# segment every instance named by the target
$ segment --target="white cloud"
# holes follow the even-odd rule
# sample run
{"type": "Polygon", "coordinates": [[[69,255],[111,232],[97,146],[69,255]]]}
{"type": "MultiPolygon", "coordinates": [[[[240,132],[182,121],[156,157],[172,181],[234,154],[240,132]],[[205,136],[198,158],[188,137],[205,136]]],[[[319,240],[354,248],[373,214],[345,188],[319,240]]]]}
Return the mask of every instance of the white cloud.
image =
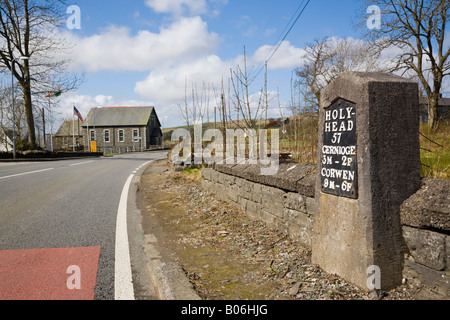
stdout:
{"type": "Polygon", "coordinates": [[[222,7],[228,4],[228,0],[146,0],[145,2],[147,6],[153,9],[157,13],[167,14],[172,16],[174,18],[179,18],[185,16],[207,15],[211,17],[216,17],[220,14],[222,7]]]}
{"type": "MultiPolygon", "coordinates": [[[[200,96],[203,92],[203,83],[207,86],[211,84],[215,86],[216,93],[212,92],[212,86],[208,93],[210,101],[210,114],[212,118],[214,107],[217,103],[215,94],[219,94],[222,79],[224,83],[225,89],[228,94],[228,80],[230,76],[230,68],[235,70],[236,66],[243,64],[243,56],[238,56],[234,59],[225,61],[218,56],[213,54],[192,56],[166,63],[161,58],[161,63],[146,67],[151,68],[147,77],[136,83],[134,91],[139,96],[138,100],[132,100],[118,96],[105,95],[100,93],[94,96],[78,95],[76,93],[64,95],[60,105],[66,119],[71,117],[72,106],[75,104],[85,118],[92,107],[115,106],[135,106],[152,105],[156,107],[159,117],[165,121],[165,127],[180,125],[182,121],[179,114],[179,105],[184,105],[185,93],[187,89],[188,101],[192,100],[192,85],[197,86],[197,91],[200,96]]],[[[271,69],[288,68],[299,66],[303,49],[298,49],[288,43],[282,45],[270,64],[271,69]],[[289,53],[294,53],[294,57],[289,60],[289,53]]],[[[271,51],[271,46],[263,46],[257,50],[252,57],[248,58],[248,66],[254,65],[256,67],[263,60],[266,53],[271,51]]],[[[260,82],[257,82],[251,96],[253,104],[259,101],[260,82]]],[[[278,108],[272,108],[269,116],[279,116],[278,108]]],[[[271,98],[272,103],[276,100],[271,98]]]]}
{"type": "MultiPolygon", "coordinates": [[[[183,101],[185,96],[186,78],[189,92],[193,82],[200,86],[204,83],[212,83],[218,88],[222,79],[226,82],[230,75],[230,69],[235,70],[237,65],[243,65],[243,56],[237,56],[234,60],[225,61],[216,55],[205,55],[205,56],[193,59],[188,59],[169,66],[156,68],[151,71],[147,78],[136,83],[135,92],[141,97],[145,99],[153,99],[161,103],[170,104],[183,101]]],[[[269,63],[270,70],[283,69],[292,69],[301,65],[303,62],[304,49],[300,49],[293,46],[285,40],[280,47],[269,63]]],[[[249,68],[252,66],[257,67],[264,62],[273,51],[274,47],[266,45],[259,48],[252,57],[248,58],[247,64],[249,68]]]]}
{"type": "Polygon", "coordinates": [[[71,33],[65,34],[69,41],[75,44],[71,57],[74,65],[89,71],[112,70],[143,71],[156,68],[162,65],[173,64],[179,61],[194,57],[207,55],[213,52],[218,42],[217,34],[208,32],[207,24],[199,17],[184,18],[165,28],[161,28],[159,33],[155,33],[145,30],[139,31],[136,35],[132,35],[129,29],[125,27],[110,26],[103,33],[81,38],[71,33]]]}
{"type": "MultiPolygon", "coordinates": [[[[214,84],[216,90],[220,90],[221,81],[224,80],[227,88],[230,68],[235,69],[237,65],[242,65],[242,55],[226,61],[218,57],[217,50],[220,36],[208,30],[208,24],[199,16],[194,17],[179,17],[168,25],[161,27],[158,33],[145,30],[134,33],[127,27],[111,26],[96,34],[84,38],[74,33],[65,33],[66,38],[75,44],[71,58],[73,62],[73,68],[90,72],[113,71],[139,71],[148,72],[148,76],[136,82],[134,90],[140,100],[131,100],[117,96],[105,95],[103,91],[94,96],[79,95],[75,94],[65,97],[61,103],[66,117],[70,115],[74,103],[85,117],[92,107],[126,105],[130,106],[147,105],[156,105],[159,116],[178,120],[178,105],[184,105],[186,81],[187,80],[188,99],[192,93],[192,84],[198,85],[199,95],[203,84],[214,84]]],[[[183,14],[187,9],[192,14],[200,14],[206,10],[226,4],[226,0],[199,1],[193,0],[168,1],[148,0],[146,4],[158,12],[183,14]]],[[[269,69],[291,69],[301,64],[304,51],[284,41],[269,63],[269,69]]],[[[248,66],[257,67],[266,60],[275,47],[266,45],[259,48],[253,55],[248,54],[248,66]]],[[[214,93],[209,92],[210,104],[215,106],[214,93]]],[[[258,87],[255,92],[261,89],[258,87]]]]}
{"type": "MultiPolygon", "coordinates": [[[[173,106],[184,105],[185,94],[187,89],[188,100],[190,100],[192,93],[192,84],[196,85],[200,95],[204,83],[207,85],[211,84],[215,86],[217,93],[220,89],[222,79],[227,92],[228,80],[230,77],[230,69],[235,70],[237,65],[243,66],[243,56],[238,56],[234,59],[225,61],[216,55],[205,55],[205,56],[180,62],[173,65],[160,67],[153,69],[145,79],[136,83],[135,89],[135,93],[144,99],[152,99],[159,105],[173,106]]],[[[285,69],[291,70],[296,67],[300,66],[303,62],[304,49],[300,49],[295,47],[286,41],[282,43],[276,54],[274,55],[269,64],[270,70],[285,69]]],[[[249,71],[252,66],[256,68],[273,52],[274,47],[270,46],[262,46],[255,52],[253,56],[247,58],[247,64],[249,71]]],[[[262,86],[262,82],[256,80],[251,88],[252,92],[258,92],[262,86]]],[[[209,92],[210,99],[215,99],[214,93],[209,92]]],[[[215,104],[217,102],[213,101],[211,103],[215,104]]]]}
{"type": "MultiPolygon", "coordinates": [[[[304,56],[306,52],[303,48],[296,48],[295,46],[291,45],[289,41],[283,41],[277,51],[273,55],[268,64],[268,68],[271,70],[278,69],[292,69],[298,67],[302,65],[304,60],[304,56]]],[[[264,45],[257,50],[251,59],[256,63],[265,63],[265,61],[269,59],[276,48],[276,46],[264,45]]]]}
{"type": "Polygon", "coordinates": [[[213,83],[216,85],[221,81],[222,77],[226,78],[229,73],[229,69],[232,65],[230,63],[222,61],[217,55],[210,55],[197,59],[188,61],[172,66],[164,68],[158,68],[152,71],[145,80],[138,82],[135,87],[135,92],[145,99],[154,99],[157,101],[169,104],[184,100],[186,83],[188,86],[188,90],[191,90],[192,83],[196,83],[197,85],[201,86],[203,82],[207,83],[213,83]]]}
{"type": "Polygon", "coordinates": [[[207,5],[206,0],[146,0],[146,5],[152,8],[155,12],[160,13],[168,13],[172,14],[176,16],[180,16],[185,13],[187,9],[191,15],[196,15],[205,14],[207,11],[207,5]]]}

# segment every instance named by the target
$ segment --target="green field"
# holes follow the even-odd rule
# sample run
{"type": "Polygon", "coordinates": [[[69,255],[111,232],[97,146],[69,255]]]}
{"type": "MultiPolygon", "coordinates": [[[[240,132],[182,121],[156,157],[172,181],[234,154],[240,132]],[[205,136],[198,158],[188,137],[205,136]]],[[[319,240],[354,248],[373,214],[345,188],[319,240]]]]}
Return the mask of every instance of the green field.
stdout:
{"type": "Polygon", "coordinates": [[[450,120],[444,123],[441,123],[436,130],[430,130],[427,125],[422,125],[420,130],[421,152],[421,173],[422,177],[425,177],[441,179],[450,179],[450,120]]]}

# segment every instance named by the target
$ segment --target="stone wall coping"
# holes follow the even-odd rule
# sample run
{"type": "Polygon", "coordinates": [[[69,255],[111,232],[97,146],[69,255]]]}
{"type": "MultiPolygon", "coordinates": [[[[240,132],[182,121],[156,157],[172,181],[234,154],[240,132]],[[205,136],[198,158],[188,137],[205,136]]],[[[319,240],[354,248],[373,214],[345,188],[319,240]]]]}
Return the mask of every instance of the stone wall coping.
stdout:
{"type": "MultiPolygon", "coordinates": [[[[446,233],[450,233],[450,192],[450,180],[424,178],[421,182],[421,188],[401,205],[400,211],[401,221],[402,225],[423,229],[436,230],[440,230],[446,233]]],[[[315,166],[313,165],[294,163],[280,163],[278,173],[273,176],[264,176],[260,174],[261,165],[239,164],[232,165],[222,164],[216,164],[213,169],[219,172],[238,177],[254,182],[278,188],[286,191],[298,193],[311,198],[315,198],[315,166]]]]}
{"type": "Polygon", "coordinates": [[[308,197],[314,198],[315,194],[315,165],[294,163],[287,162],[285,163],[280,163],[277,174],[267,176],[261,175],[261,164],[237,164],[233,165],[223,164],[217,164],[213,167],[216,171],[242,178],[247,180],[281,189],[286,191],[297,192],[308,197]]]}
{"type": "Polygon", "coordinates": [[[402,204],[400,212],[402,225],[406,225],[423,229],[430,229],[443,230],[450,233],[450,180],[436,179],[427,179],[422,179],[421,188],[413,195],[402,204]]]}

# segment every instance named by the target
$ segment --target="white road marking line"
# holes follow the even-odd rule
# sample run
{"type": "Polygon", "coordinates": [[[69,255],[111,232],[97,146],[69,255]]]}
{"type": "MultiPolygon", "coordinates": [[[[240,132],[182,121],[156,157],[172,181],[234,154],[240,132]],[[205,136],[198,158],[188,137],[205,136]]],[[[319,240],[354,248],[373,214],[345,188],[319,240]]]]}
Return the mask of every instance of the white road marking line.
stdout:
{"type": "Polygon", "coordinates": [[[26,175],[37,173],[53,170],[55,169],[53,168],[49,168],[47,169],[38,170],[34,171],[28,172],[17,174],[12,175],[8,176],[0,177],[0,180],[16,177],[26,175]]]}
{"type": "MultiPolygon", "coordinates": [[[[136,173],[132,173],[128,178],[124,186],[120,199],[118,210],[116,226],[115,260],[115,300],[135,300],[133,283],[132,278],[131,261],[130,256],[127,226],[127,213],[128,195],[131,183],[136,173]]],[[[146,165],[152,162],[151,160],[143,165],[146,165]]]]}
{"type": "Polygon", "coordinates": [[[118,210],[116,228],[116,237],[115,260],[115,300],[134,300],[134,291],[132,279],[131,263],[130,258],[127,227],[127,213],[128,193],[134,174],[131,174],[128,178],[123,189],[120,200],[118,210]]]}
{"type": "Polygon", "coordinates": [[[78,163],[72,164],[68,166],[75,166],[91,163],[95,161],[92,160],[90,161],[89,161],[78,163]]]}

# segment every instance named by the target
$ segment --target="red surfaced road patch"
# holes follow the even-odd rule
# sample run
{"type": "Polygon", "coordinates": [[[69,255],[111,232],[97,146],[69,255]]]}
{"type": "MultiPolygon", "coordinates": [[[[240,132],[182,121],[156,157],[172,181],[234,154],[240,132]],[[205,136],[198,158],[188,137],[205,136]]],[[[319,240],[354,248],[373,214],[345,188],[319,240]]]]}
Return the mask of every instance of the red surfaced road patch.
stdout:
{"type": "Polygon", "coordinates": [[[12,250],[0,251],[0,300],[93,300],[100,252],[100,247],[86,247],[81,248],[40,249],[22,250],[12,250]]]}

